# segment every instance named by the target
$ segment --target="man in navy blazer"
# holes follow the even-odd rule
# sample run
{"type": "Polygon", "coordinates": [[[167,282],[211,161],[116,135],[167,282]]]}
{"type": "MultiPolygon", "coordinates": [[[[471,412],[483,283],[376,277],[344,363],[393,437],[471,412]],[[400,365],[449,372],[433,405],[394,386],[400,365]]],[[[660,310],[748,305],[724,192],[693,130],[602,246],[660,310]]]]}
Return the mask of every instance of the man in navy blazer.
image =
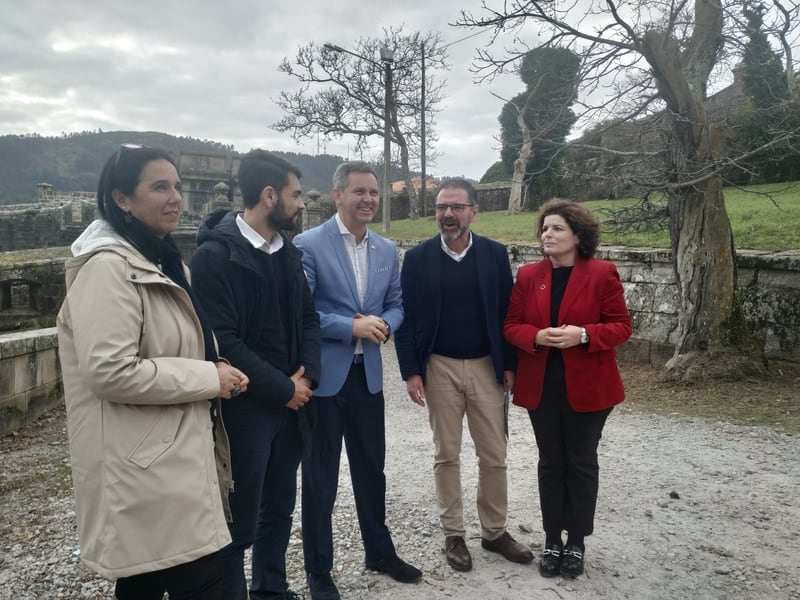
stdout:
{"type": "Polygon", "coordinates": [[[502,244],[471,232],[470,225],[478,213],[477,192],[465,179],[450,179],[442,182],[435,196],[435,217],[441,233],[405,253],[401,278],[405,319],[395,338],[399,366],[411,400],[423,407],[427,403],[434,444],[434,474],[441,528],[445,537],[445,553],[448,564],[457,571],[470,571],[473,561],[465,542],[460,464],[463,421],[465,413],[478,458],[479,474],[477,502],[483,548],[500,554],[510,561],[525,564],[534,559],[531,550],[513,539],[507,531],[506,429],[503,392],[513,392],[516,352],[502,337],[502,327],[508,306],[513,280],[507,252],[502,244]]]}
{"type": "Polygon", "coordinates": [[[369,163],[357,161],[340,164],[334,173],[332,196],[337,208],[337,215],[321,225],[297,236],[293,243],[303,251],[302,262],[320,320],[322,335],[322,370],[314,398],[317,411],[317,426],[314,431],[310,453],[302,461],[302,518],[305,567],[312,600],[339,600],[339,593],[330,575],[333,561],[332,512],[338,486],[339,463],[343,437],[345,441],[367,568],[390,575],[397,581],[408,583],[420,581],[422,572],[398,558],[385,519],[385,434],[382,360],[380,347],[402,323],[403,315],[397,250],[394,243],[368,230],[379,204],[378,180],[369,163]]]}

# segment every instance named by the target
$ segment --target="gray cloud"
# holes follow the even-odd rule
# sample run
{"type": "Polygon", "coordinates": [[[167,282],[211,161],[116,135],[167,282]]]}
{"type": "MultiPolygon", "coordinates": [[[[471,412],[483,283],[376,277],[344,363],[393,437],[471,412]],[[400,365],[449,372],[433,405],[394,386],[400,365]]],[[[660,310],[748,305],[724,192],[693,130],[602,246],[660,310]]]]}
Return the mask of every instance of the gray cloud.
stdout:
{"type": "MultiPolygon", "coordinates": [[[[359,38],[379,35],[383,27],[404,25],[405,30],[439,30],[448,44],[470,35],[470,31],[448,27],[464,7],[479,13],[479,1],[441,0],[437,3],[415,0],[411,2],[331,3],[321,0],[282,3],[251,0],[225,3],[140,0],[136,2],[75,0],[70,2],[0,0],[3,21],[0,30],[0,133],[58,135],[64,132],[101,129],[156,130],[232,144],[242,152],[258,145],[275,150],[315,153],[318,141],[310,140],[299,146],[287,135],[269,129],[282,115],[272,99],[297,84],[276,69],[284,56],[293,56],[298,47],[312,41],[319,43],[330,41],[346,47],[359,38]]],[[[489,37],[482,35],[450,46],[451,71],[436,74],[447,81],[445,108],[436,118],[440,156],[434,174],[462,174],[477,178],[497,159],[497,119],[502,103],[489,90],[508,98],[519,90],[519,82],[512,76],[488,84],[474,85],[469,68],[475,48],[489,37]]],[[[329,142],[324,148],[330,153],[346,154],[353,141],[346,140],[329,142]]],[[[379,155],[382,143],[375,139],[373,156],[379,155]]]]}

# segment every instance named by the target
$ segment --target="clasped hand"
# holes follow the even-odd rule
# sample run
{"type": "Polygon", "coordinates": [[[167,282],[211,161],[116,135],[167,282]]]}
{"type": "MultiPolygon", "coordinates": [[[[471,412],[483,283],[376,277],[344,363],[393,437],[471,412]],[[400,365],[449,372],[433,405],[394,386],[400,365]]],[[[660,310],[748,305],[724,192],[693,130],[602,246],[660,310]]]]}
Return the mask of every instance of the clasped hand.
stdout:
{"type": "Polygon", "coordinates": [[[365,315],[356,313],[353,323],[353,337],[364,339],[379,344],[387,340],[389,331],[388,327],[382,318],[374,315],[365,315]]]}
{"type": "Polygon", "coordinates": [[[286,407],[296,411],[310,401],[312,394],[311,381],[304,376],[304,367],[300,366],[290,378],[294,384],[295,388],[293,396],[290,401],[286,404],[286,407]]]}
{"type": "Polygon", "coordinates": [[[246,391],[249,379],[244,373],[224,361],[219,361],[216,365],[219,381],[219,398],[228,399],[237,396],[241,393],[246,391]]]}
{"type": "Polygon", "coordinates": [[[539,330],[535,337],[535,341],[538,346],[548,346],[563,349],[569,348],[580,344],[581,328],[573,325],[564,325],[557,327],[550,327],[539,330]]]}

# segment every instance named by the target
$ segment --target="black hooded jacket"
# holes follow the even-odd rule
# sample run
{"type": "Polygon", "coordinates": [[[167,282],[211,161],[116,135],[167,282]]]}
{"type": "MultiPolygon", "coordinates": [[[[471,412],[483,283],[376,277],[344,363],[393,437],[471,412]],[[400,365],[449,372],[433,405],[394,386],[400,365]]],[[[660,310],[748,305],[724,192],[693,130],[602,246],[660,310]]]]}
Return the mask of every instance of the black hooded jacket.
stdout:
{"type": "Polygon", "coordinates": [[[287,362],[290,367],[289,374],[270,364],[264,355],[255,351],[263,341],[249,338],[261,331],[266,320],[283,318],[264,298],[266,282],[253,254],[252,245],[242,236],[236,223],[236,212],[218,208],[204,219],[197,233],[198,248],[191,259],[192,286],[218,340],[220,356],[245,373],[250,379],[246,395],[261,399],[275,409],[283,408],[293,397],[294,385],[289,376],[302,365],[305,369],[305,375],[316,388],[320,374],[320,323],[301,263],[301,253],[285,236],[283,249],[290,287],[287,292],[290,322],[283,325],[288,337],[287,362]]]}

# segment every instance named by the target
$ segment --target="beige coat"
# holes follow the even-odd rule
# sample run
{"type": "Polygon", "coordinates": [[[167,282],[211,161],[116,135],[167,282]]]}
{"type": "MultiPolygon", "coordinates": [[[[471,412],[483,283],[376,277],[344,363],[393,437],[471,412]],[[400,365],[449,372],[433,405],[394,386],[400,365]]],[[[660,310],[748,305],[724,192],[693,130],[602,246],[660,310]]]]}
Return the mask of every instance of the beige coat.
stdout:
{"type": "Polygon", "coordinates": [[[105,577],[115,578],[163,569],[194,560],[220,549],[230,541],[220,489],[219,477],[208,401],[220,392],[216,366],[205,359],[202,329],[187,293],[114,233],[106,221],[99,220],[90,225],[72,247],[75,258],[67,260],[67,296],[56,320],[67,410],[67,427],[82,561],[105,577]]]}

